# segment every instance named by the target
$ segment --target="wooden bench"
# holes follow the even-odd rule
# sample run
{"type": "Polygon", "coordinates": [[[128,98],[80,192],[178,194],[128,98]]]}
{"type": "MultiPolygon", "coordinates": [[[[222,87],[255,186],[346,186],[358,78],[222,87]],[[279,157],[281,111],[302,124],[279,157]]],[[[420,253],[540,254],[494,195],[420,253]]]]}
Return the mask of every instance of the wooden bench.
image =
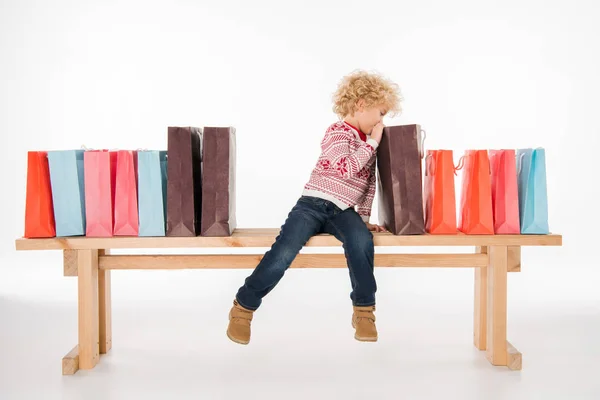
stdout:
{"type": "MultiPolygon", "coordinates": [[[[41,239],[16,239],[16,250],[64,250],[64,276],[78,276],[78,344],[63,359],[63,374],[73,374],[79,369],[93,369],[98,362],[101,354],[105,354],[112,348],[111,319],[111,270],[156,269],[206,269],[255,268],[263,255],[226,254],[212,255],[110,255],[110,249],[222,248],[227,247],[246,248],[271,247],[278,233],[279,229],[238,229],[229,237],[167,237],[151,238],[129,237],[97,238],[82,237],[41,239]]],[[[379,254],[375,253],[375,267],[470,267],[475,268],[474,345],[485,352],[491,364],[521,370],[521,355],[507,340],[507,273],[521,271],[521,246],[562,246],[562,235],[432,235],[396,236],[389,233],[374,233],[374,246],[476,246],[475,252],[467,254],[379,254]]],[[[290,268],[347,268],[345,256],[335,252],[331,254],[299,254],[290,268]]],[[[342,244],[332,235],[323,234],[312,237],[306,245],[313,247],[338,247],[342,244]]]]}

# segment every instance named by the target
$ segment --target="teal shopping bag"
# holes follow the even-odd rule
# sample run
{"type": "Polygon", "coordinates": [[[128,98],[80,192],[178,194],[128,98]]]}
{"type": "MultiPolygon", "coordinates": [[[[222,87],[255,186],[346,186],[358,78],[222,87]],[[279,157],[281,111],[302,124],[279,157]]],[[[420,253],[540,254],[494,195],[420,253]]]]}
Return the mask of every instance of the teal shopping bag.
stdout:
{"type": "Polygon", "coordinates": [[[84,150],[64,150],[60,151],[49,151],[48,156],[52,194],[54,212],[56,227],[56,236],[59,237],[84,235],[86,227],[84,187],[84,150]]]}
{"type": "Polygon", "coordinates": [[[138,151],[138,195],[139,229],[139,236],[165,236],[166,214],[167,158],[167,151],[138,151]]]}
{"type": "Polygon", "coordinates": [[[545,151],[542,147],[535,149],[518,149],[517,154],[518,187],[520,222],[520,230],[521,234],[549,234],[548,211],[547,182],[546,173],[545,151]]]}

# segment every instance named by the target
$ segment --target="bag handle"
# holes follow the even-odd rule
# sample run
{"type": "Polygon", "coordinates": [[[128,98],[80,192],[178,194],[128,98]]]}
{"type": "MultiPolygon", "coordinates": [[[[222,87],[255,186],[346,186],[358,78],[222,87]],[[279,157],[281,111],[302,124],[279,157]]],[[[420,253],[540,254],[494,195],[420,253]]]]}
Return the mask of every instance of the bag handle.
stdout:
{"type": "Polygon", "coordinates": [[[454,173],[456,177],[458,175],[456,171],[463,169],[464,165],[464,160],[467,155],[465,154],[459,158],[459,162],[458,162],[457,166],[454,167],[454,173]]]}
{"type": "Polygon", "coordinates": [[[118,152],[119,150],[118,148],[102,149],[89,148],[83,144],[82,144],[80,149],[85,151],[89,151],[108,152],[118,152]]]}
{"type": "Polygon", "coordinates": [[[429,153],[425,158],[425,174],[426,176],[430,176],[435,174],[435,169],[436,165],[435,164],[435,160],[433,156],[433,153],[429,153]],[[431,159],[429,163],[428,165],[428,159],[431,159]]]}
{"type": "Polygon", "coordinates": [[[420,129],[420,131],[422,135],[420,151],[420,157],[422,160],[425,156],[425,152],[424,148],[426,136],[427,136],[426,132],[424,129],[420,129]]]}
{"type": "Polygon", "coordinates": [[[521,173],[523,162],[522,162],[525,155],[524,151],[523,153],[520,154],[519,159],[519,168],[517,174],[518,175],[522,174],[521,173]]]}

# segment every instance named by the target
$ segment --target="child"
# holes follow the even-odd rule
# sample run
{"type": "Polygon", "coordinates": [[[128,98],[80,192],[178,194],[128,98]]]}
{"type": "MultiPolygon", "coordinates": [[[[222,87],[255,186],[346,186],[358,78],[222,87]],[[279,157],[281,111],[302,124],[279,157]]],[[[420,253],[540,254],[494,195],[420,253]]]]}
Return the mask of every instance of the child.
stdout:
{"type": "Polygon", "coordinates": [[[352,325],[355,329],[355,339],[362,341],[377,341],[377,333],[374,317],[376,284],[374,273],[374,248],[372,231],[386,231],[383,227],[369,223],[376,182],[376,150],[381,139],[384,126],[381,119],[389,112],[399,113],[401,100],[398,85],[376,74],[362,71],[356,71],[342,79],[334,95],[334,112],[342,119],[328,127],[321,143],[322,152],[300,197],[288,216],[275,242],[236,294],[229,316],[228,337],[238,344],[249,344],[251,331],[250,326],[254,311],[260,306],[262,299],[275,287],[306,242],[314,235],[328,232],[342,242],[349,270],[352,290],[350,296],[353,306],[352,325]]]}

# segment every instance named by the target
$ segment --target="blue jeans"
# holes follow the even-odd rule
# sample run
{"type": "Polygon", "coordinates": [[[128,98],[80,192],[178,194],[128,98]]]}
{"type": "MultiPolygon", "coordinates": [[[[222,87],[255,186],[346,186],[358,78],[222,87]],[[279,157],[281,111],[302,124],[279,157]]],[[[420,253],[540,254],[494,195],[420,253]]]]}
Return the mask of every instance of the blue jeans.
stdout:
{"type": "Polygon", "coordinates": [[[375,304],[375,293],[377,289],[374,273],[374,251],[373,236],[362,219],[352,207],[343,211],[332,202],[320,198],[308,196],[301,196],[289,214],[275,242],[236,294],[236,300],[242,306],[251,310],[256,310],[260,305],[263,299],[278,283],[301,249],[312,236],[321,233],[329,233],[342,242],[348,266],[352,289],[350,295],[353,306],[370,306],[375,304]]]}

